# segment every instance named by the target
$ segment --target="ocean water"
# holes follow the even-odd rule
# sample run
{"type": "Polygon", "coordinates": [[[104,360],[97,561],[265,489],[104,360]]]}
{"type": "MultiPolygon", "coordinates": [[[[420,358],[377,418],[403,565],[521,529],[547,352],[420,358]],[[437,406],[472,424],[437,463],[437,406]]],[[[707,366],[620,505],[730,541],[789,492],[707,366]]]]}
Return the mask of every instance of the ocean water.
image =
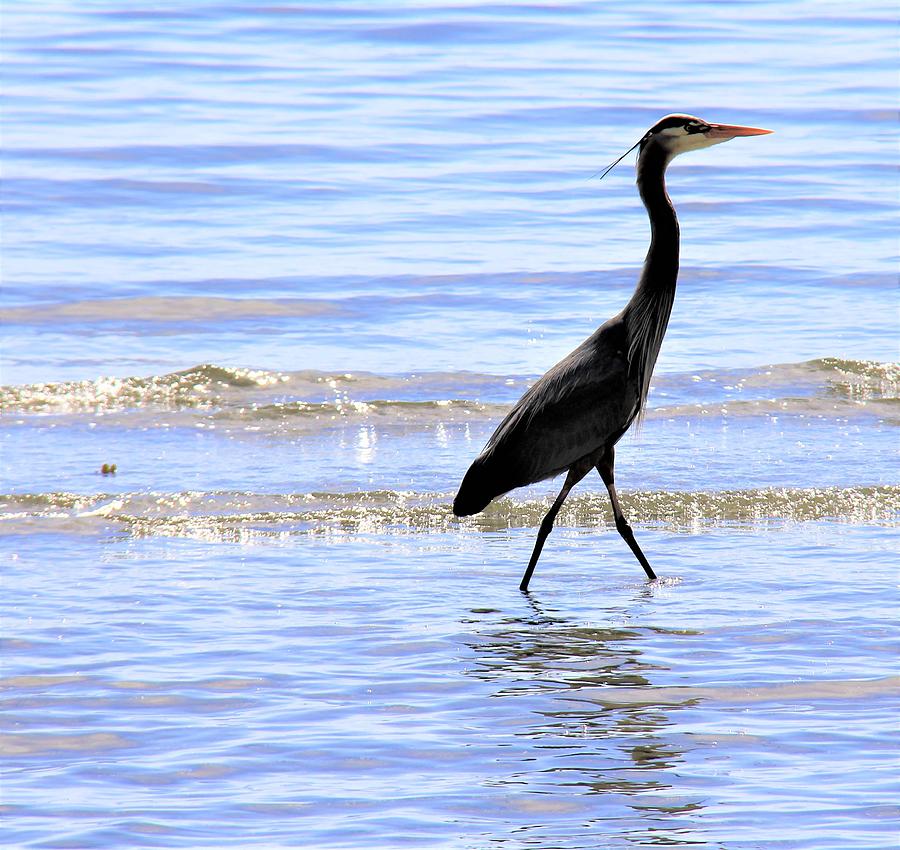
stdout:
{"type": "Polygon", "coordinates": [[[2,570],[0,840],[5,848],[540,848],[708,847],[723,850],[881,850],[898,844],[897,647],[900,391],[897,311],[895,6],[880,2],[416,3],[19,3],[5,9],[0,551],[2,570]],[[516,588],[559,480],[516,491],[465,521],[449,512],[456,485],[500,419],[531,382],[628,301],[649,234],[628,158],[601,181],[595,175],[670,111],[775,130],[678,158],[668,173],[683,235],[680,286],[643,425],[618,444],[617,482],[625,511],[660,580],[649,584],[614,528],[600,478],[582,481],[559,516],[527,595],[516,588]]]}

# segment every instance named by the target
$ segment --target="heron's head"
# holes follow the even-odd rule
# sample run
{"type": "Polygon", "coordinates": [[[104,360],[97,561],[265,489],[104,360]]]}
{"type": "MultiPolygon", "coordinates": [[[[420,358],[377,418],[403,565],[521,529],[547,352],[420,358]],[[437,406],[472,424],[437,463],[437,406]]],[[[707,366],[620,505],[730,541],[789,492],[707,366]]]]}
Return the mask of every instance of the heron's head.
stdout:
{"type": "Polygon", "coordinates": [[[658,160],[653,154],[662,155],[663,167],[675,156],[684,152],[708,147],[737,137],[770,134],[771,130],[743,126],[710,123],[693,116],[682,114],[670,114],[659,120],[640,140],[602,172],[601,179],[633,149],[638,148],[638,167],[639,173],[646,156],[658,160]]]}
{"type": "Polygon", "coordinates": [[[771,130],[743,126],[710,123],[693,116],[681,114],[671,114],[661,119],[646,133],[639,143],[639,156],[654,146],[659,146],[670,158],[687,151],[708,147],[737,137],[770,134],[771,130]]]}

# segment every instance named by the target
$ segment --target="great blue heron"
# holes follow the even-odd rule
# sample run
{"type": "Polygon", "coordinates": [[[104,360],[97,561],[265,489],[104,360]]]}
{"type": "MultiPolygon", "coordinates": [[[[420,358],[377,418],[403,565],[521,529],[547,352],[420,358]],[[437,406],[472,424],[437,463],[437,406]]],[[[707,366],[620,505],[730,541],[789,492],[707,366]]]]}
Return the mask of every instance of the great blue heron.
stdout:
{"type": "MultiPolygon", "coordinates": [[[[672,114],[659,120],[626,154],[637,147],[637,185],[651,223],[651,244],[635,291],[627,306],[533,384],[506,416],[465,475],[453,505],[454,515],[467,516],[481,512],[492,500],[508,491],[567,472],[563,487],[541,523],[534,549],[519,588],[526,591],[545,541],[570,490],[593,468],[597,469],[609,493],[617,529],[652,581],[657,578],[637,542],[620,506],[614,484],[614,446],[644,409],[651,377],[672,309],[679,265],[679,224],[665,185],[665,170],[674,155],[706,147],[737,137],[767,134],[770,130],[732,125],[712,124],[690,115],[672,114]]],[[[604,175],[625,155],[604,171],[604,175]]]]}

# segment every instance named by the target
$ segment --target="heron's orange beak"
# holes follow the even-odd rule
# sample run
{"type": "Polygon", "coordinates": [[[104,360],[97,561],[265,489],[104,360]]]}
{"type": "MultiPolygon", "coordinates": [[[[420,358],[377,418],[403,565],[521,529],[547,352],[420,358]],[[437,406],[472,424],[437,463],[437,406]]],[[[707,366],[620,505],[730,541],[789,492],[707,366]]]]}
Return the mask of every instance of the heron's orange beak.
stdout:
{"type": "Polygon", "coordinates": [[[709,139],[724,140],[742,136],[750,136],[768,134],[772,133],[772,130],[735,125],[717,124],[710,124],[710,129],[703,134],[709,139]]]}

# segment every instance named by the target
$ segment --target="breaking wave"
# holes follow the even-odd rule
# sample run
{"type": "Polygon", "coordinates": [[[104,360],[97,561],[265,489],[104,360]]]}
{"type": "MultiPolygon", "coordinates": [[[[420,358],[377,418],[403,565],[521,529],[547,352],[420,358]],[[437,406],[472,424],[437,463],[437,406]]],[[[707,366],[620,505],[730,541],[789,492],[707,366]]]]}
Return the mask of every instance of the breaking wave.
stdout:
{"type": "MultiPolygon", "coordinates": [[[[361,534],[370,533],[473,532],[537,526],[549,508],[548,500],[498,499],[480,515],[460,520],[449,510],[453,494],[376,491],[340,493],[268,494],[241,492],[187,492],[171,494],[136,493],[86,496],[69,493],[10,495],[0,497],[0,521],[5,532],[27,534],[36,530],[86,534],[119,533],[137,537],[168,536],[241,542],[303,534],[361,534]]],[[[825,520],[856,524],[869,523],[900,525],[900,485],[867,487],[773,488],[703,492],[636,492],[620,494],[623,508],[633,523],[659,525],[681,531],[726,524],[768,525],[825,520]]],[[[559,516],[558,524],[584,528],[613,526],[606,494],[583,494],[570,497],[559,516]]]]}
{"type": "MultiPolygon", "coordinates": [[[[92,416],[98,414],[139,414],[152,420],[153,412],[165,411],[168,424],[173,413],[260,424],[306,420],[324,424],[371,419],[404,423],[499,419],[532,381],[528,376],[503,377],[466,372],[389,375],[311,371],[280,372],[204,364],[180,372],[148,377],[103,377],[91,380],[0,387],[0,406],[6,416],[92,416]]],[[[768,366],[750,370],[726,370],[656,376],[650,398],[649,417],[795,415],[827,417],[876,416],[895,422],[900,420],[900,368],[899,364],[824,358],[803,363],[768,366]]]]}

